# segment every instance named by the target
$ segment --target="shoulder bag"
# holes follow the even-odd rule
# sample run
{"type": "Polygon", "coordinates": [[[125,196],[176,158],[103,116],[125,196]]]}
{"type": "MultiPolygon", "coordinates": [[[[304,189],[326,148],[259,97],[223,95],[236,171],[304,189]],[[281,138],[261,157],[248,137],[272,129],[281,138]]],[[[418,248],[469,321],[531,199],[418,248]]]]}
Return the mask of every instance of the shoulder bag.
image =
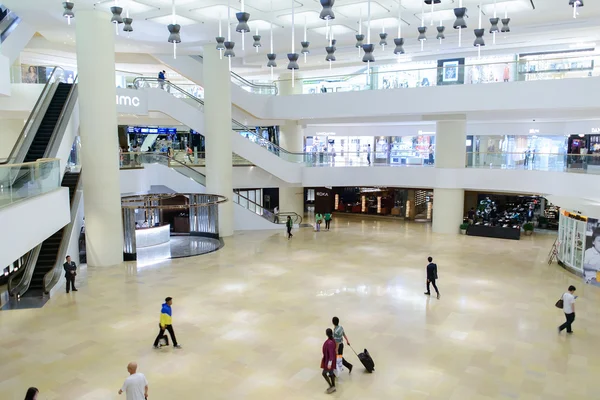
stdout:
{"type": "Polygon", "coordinates": [[[564,301],[563,300],[564,294],[563,294],[560,299],[556,302],[555,307],[560,308],[558,309],[563,309],[564,305],[564,301]]]}

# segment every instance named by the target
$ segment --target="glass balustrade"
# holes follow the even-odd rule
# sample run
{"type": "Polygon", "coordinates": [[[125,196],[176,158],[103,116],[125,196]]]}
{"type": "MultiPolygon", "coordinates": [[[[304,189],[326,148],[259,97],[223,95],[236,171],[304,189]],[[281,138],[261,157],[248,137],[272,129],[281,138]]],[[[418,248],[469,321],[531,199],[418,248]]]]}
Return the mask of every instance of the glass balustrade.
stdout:
{"type": "MultiPolygon", "coordinates": [[[[386,66],[385,70],[379,67],[365,68],[353,74],[331,74],[295,80],[302,83],[304,94],[318,93],[409,88],[438,86],[502,83],[511,82],[579,78],[599,76],[600,72],[595,61],[600,61],[599,57],[588,52],[584,54],[554,58],[542,55],[524,56],[517,60],[487,62],[474,60],[468,61],[466,65],[461,65],[457,60],[441,60],[443,66],[436,66],[437,60],[426,62],[434,65],[399,67],[386,66]]],[[[291,79],[281,79],[274,82],[279,86],[282,84],[291,85],[291,79]]]]}
{"type": "Polygon", "coordinates": [[[59,188],[61,184],[60,169],[60,161],[57,159],[41,159],[36,162],[13,164],[0,165],[0,207],[4,207],[19,201],[44,194],[59,188]]]}

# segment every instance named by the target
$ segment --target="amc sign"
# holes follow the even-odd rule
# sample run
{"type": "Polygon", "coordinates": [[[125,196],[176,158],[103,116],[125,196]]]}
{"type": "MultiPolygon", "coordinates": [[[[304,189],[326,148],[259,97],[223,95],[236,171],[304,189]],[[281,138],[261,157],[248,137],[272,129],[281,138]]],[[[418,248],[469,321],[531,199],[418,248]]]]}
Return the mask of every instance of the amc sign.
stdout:
{"type": "Polygon", "coordinates": [[[146,115],[148,114],[148,101],[147,94],[143,91],[133,89],[117,88],[116,100],[117,112],[123,114],[146,115]]]}

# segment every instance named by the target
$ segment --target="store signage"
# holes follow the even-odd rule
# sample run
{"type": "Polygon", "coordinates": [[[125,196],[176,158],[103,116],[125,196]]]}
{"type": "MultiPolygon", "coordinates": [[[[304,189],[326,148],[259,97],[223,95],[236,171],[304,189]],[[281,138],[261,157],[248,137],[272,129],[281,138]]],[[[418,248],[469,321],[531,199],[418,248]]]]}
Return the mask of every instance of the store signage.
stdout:
{"type": "Polygon", "coordinates": [[[538,129],[529,129],[529,134],[536,134],[540,132],[540,130],[538,129]]]}
{"type": "Polygon", "coordinates": [[[593,128],[592,127],[591,132],[596,134],[600,133],[600,128],[593,128]]]}
{"type": "Polygon", "coordinates": [[[315,194],[319,197],[328,197],[329,195],[329,193],[325,192],[318,192],[315,194]]]}
{"type": "Polygon", "coordinates": [[[117,88],[116,98],[117,112],[123,114],[146,115],[148,114],[148,103],[147,94],[143,91],[132,89],[117,88]]]}

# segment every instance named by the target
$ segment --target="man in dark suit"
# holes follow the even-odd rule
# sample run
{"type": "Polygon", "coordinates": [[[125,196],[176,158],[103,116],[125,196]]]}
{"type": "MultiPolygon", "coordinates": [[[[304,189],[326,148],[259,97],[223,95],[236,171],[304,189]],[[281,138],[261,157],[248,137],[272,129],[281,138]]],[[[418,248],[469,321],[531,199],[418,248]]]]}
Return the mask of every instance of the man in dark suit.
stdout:
{"type": "Polygon", "coordinates": [[[69,293],[71,287],[73,291],[79,291],[75,287],[75,279],[77,272],[77,268],[75,262],[72,261],[70,256],[66,256],[66,262],[62,265],[65,271],[66,285],[66,293],[69,293]]]}
{"type": "Polygon", "coordinates": [[[430,295],[430,283],[432,284],[436,292],[438,300],[440,298],[440,294],[436,284],[436,280],[438,279],[437,270],[437,266],[436,264],[431,261],[433,261],[432,257],[428,257],[428,261],[429,263],[426,268],[427,276],[427,291],[423,294],[428,295],[430,295]]]}

